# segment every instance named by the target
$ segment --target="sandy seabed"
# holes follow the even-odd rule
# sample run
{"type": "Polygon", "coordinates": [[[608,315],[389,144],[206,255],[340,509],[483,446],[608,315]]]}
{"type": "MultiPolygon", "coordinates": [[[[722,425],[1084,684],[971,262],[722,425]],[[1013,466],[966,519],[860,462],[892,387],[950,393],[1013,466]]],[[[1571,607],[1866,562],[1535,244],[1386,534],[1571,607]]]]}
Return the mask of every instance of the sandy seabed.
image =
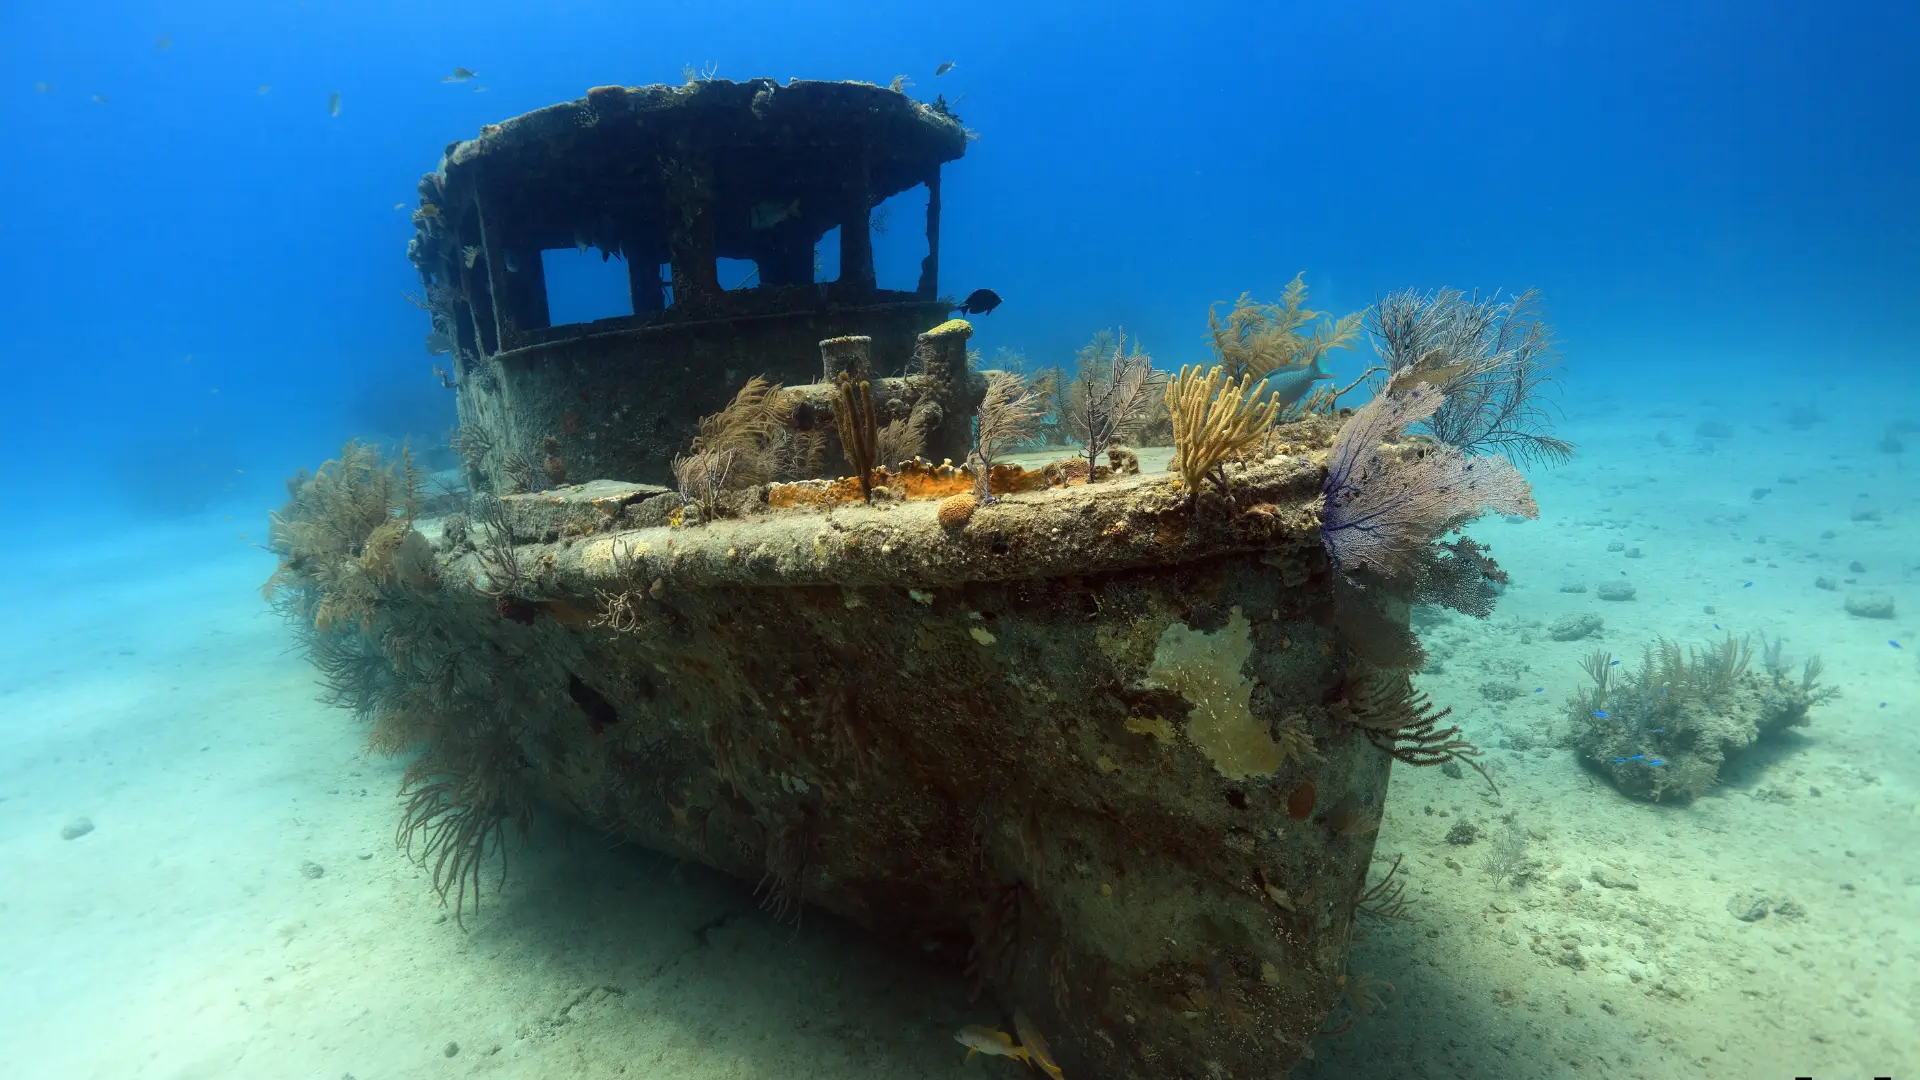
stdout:
{"type": "MultiPolygon", "coordinates": [[[[1492,619],[1443,616],[1422,629],[1433,662],[1419,682],[1486,749],[1498,796],[1473,774],[1396,768],[1376,871],[1400,855],[1416,922],[1369,922],[1352,971],[1380,981],[1381,1007],[1319,1043],[1296,1077],[1730,1077],[1891,1075],[1920,1066],[1920,479],[1853,425],[1726,422],[1714,405],[1682,405],[1647,416],[1594,407],[1568,425],[1582,452],[1572,465],[1534,473],[1542,520],[1475,526],[1514,579],[1492,619]],[[1819,652],[1843,697],[1816,710],[1810,726],[1758,747],[1694,805],[1655,805],[1623,798],[1564,749],[1568,697],[1586,680],[1579,659],[1596,647],[1632,662],[1658,634],[1690,644],[1719,637],[1715,628],[1784,636],[1790,656],[1819,652]],[[1524,829],[1532,874],[1497,887],[1483,868],[1490,835],[1524,829]],[[1737,894],[1792,900],[1805,915],[1741,921],[1728,906],[1737,894]],[[1581,612],[1605,620],[1593,639],[1556,642],[1546,628],[1581,612]],[[1844,597],[1875,592],[1895,599],[1893,620],[1847,615],[1844,597]],[[1632,581],[1633,601],[1599,600],[1598,583],[1632,581]],[[1474,844],[1446,841],[1461,821],[1479,827],[1474,844]]],[[[257,592],[271,561],[237,534],[261,532],[259,520],[147,528],[57,552],[13,552],[6,565],[15,612],[0,641],[0,1075],[23,1078],[669,1077],[747,1078],[1015,1076],[1021,1067],[1000,1058],[963,1064],[956,1029],[999,1019],[953,976],[889,953],[818,911],[796,929],[761,914],[745,886],[545,819],[516,849],[508,884],[456,924],[394,841],[399,765],[363,754],[353,718],[316,702],[315,676],[257,592]]]]}

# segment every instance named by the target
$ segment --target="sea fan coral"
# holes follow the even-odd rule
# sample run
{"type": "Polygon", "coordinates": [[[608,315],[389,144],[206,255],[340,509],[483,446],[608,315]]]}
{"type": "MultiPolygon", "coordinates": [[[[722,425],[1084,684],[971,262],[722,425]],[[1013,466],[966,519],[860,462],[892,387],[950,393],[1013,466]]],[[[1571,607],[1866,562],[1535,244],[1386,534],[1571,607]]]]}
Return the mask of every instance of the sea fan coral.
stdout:
{"type": "Polygon", "coordinates": [[[1549,434],[1541,396],[1551,382],[1558,362],[1550,326],[1540,317],[1537,293],[1531,290],[1509,298],[1469,296],[1453,288],[1427,293],[1407,290],[1386,296],[1370,316],[1367,327],[1392,374],[1392,385],[1403,389],[1419,383],[1436,387],[1445,400],[1423,423],[1436,439],[1470,454],[1500,453],[1522,462],[1563,462],[1572,454],[1573,444],[1549,434]]]}
{"type": "Polygon", "coordinates": [[[1389,456],[1382,444],[1398,439],[1408,426],[1433,416],[1445,397],[1432,386],[1419,385],[1379,396],[1358,412],[1341,431],[1331,451],[1325,484],[1322,533],[1327,549],[1341,569],[1350,573],[1362,567],[1386,578],[1410,579],[1432,542],[1488,510],[1531,518],[1539,514],[1529,486],[1510,462],[1498,457],[1473,458],[1445,443],[1406,448],[1389,456]]]}

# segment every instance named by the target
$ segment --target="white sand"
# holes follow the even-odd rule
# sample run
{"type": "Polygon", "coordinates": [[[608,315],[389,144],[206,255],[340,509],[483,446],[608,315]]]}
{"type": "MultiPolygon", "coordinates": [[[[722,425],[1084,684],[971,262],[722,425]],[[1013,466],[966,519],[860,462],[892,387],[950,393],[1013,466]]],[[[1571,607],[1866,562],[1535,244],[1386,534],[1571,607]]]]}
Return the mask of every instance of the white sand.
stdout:
{"type": "MultiPolygon", "coordinates": [[[[1426,635],[1444,670],[1421,681],[1489,751],[1503,794],[1429,770],[1397,769],[1380,854],[1403,853],[1420,922],[1373,924],[1353,966],[1394,984],[1383,1009],[1320,1045],[1302,1077],[1880,1076],[1920,1061],[1920,553],[1915,482],[1863,432],[1832,424],[1795,438],[1833,443],[1815,456],[1737,419],[1731,439],[1697,440],[1698,407],[1673,417],[1576,416],[1580,461],[1537,476],[1543,521],[1477,526],[1516,581],[1489,622],[1453,617],[1426,635]],[[1821,653],[1843,696],[1690,808],[1630,802],[1580,768],[1556,740],[1584,653],[1598,644],[1629,660],[1656,633],[1697,641],[1725,628],[1786,634],[1790,654],[1821,653]],[[1449,846],[1442,837],[1462,819],[1492,831],[1509,811],[1529,830],[1542,873],[1520,888],[1492,888],[1480,867],[1487,845],[1449,846]],[[1895,595],[1899,619],[1855,619],[1812,580],[1824,573],[1895,595]],[[1796,899],[1805,918],[1739,922],[1725,904],[1743,888],[1796,899]],[[1543,626],[1579,610],[1606,618],[1599,641],[1552,642],[1543,626]],[[1633,602],[1603,603],[1590,588],[1625,570],[1639,591],[1633,602]],[[1603,888],[1588,878],[1595,866],[1638,879],[1638,889],[1603,888]],[[1870,492],[1881,521],[1849,521],[1855,491],[1870,492]],[[1645,551],[1637,561],[1604,550],[1615,538],[1645,551]],[[1488,683],[1522,690],[1506,703],[1482,696],[1488,683]]],[[[271,566],[225,522],[118,536],[110,546],[13,556],[6,589],[15,606],[0,639],[0,1075],[11,1077],[676,1077],[1015,1076],[1010,1061],[962,1062],[955,1029],[998,1019],[951,978],[886,955],[816,911],[797,934],[760,914],[741,886],[546,822],[465,932],[442,916],[426,876],[393,847],[398,767],[363,756],[352,718],[315,702],[315,679],[255,590],[271,566]],[[61,826],[84,814],[95,831],[66,841],[61,826]]]]}

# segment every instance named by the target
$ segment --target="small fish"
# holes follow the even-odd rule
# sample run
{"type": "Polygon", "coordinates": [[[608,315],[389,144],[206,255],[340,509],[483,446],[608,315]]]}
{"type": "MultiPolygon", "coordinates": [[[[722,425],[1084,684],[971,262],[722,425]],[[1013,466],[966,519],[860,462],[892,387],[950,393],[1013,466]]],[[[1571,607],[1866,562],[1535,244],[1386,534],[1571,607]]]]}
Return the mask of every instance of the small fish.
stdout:
{"type": "Polygon", "coordinates": [[[90,99],[95,103],[103,105],[107,104],[108,100],[106,96],[102,94],[95,93],[90,95],[90,99]]]}
{"type": "Polygon", "coordinates": [[[1628,761],[1642,760],[1647,756],[1643,753],[1634,755],[1627,759],[1628,761]]]}
{"type": "Polygon", "coordinates": [[[1655,759],[1648,762],[1649,766],[1661,766],[1667,763],[1661,759],[1655,759]]]}
{"type": "Polygon", "coordinates": [[[952,61],[946,61],[939,64],[934,73],[936,77],[942,76],[956,67],[956,62],[952,61]]]}
{"type": "Polygon", "coordinates": [[[43,94],[50,92],[52,88],[52,84],[44,81],[38,81],[34,83],[34,92],[43,94]]]}
{"type": "Polygon", "coordinates": [[[264,95],[268,93],[271,88],[270,84],[260,84],[257,88],[256,93],[260,95],[264,95]]]}
{"type": "Polygon", "coordinates": [[[993,289],[976,289],[966,297],[955,310],[968,315],[984,315],[990,313],[1003,303],[1001,298],[993,289]]]}
{"type": "Polygon", "coordinates": [[[456,65],[451,74],[441,79],[441,83],[462,83],[470,81],[478,77],[476,72],[456,65]]]}
{"type": "Polygon", "coordinates": [[[1888,644],[1894,648],[1898,649],[1902,648],[1901,644],[1896,640],[1888,639],[1888,644]]]}
{"type": "Polygon", "coordinates": [[[1545,689],[1544,687],[1537,687],[1534,693],[1543,693],[1545,689]]]}
{"type": "Polygon", "coordinates": [[[341,96],[340,92],[336,91],[330,94],[328,100],[328,113],[330,117],[338,117],[341,112],[341,96]]]}
{"type": "Polygon", "coordinates": [[[1627,759],[1623,757],[1618,757],[1612,760],[1612,764],[1623,764],[1627,759]]]}
{"type": "Polygon", "coordinates": [[[1667,729],[1663,728],[1653,729],[1653,733],[1665,733],[1667,729]]]}
{"type": "Polygon", "coordinates": [[[470,245],[462,248],[462,254],[465,268],[472,269],[475,265],[480,254],[480,249],[476,246],[470,245]]]}
{"type": "Polygon", "coordinates": [[[417,211],[422,217],[431,219],[440,217],[440,210],[437,205],[429,202],[430,203],[422,203],[418,211],[417,211]]]}
{"type": "Polygon", "coordinates": [[[156,45],[157,49],[164,51],[170,48],[172,41],[171,36],[163,36],[158,40],[156,45]]]}
{"type": "Polygon", "coordinates": [[[1622,662],[1616,659],[1610,661],[1608,666],[1617,666],[1622,662]]]}
{"type": "Polygon", "coordinates": [[[797,216],[800,210],[800,201],[797,197],[784,204],[769,201],[756,204],[750,211],[750,227],[755,230],[767,230],[797,216]]]}
{"type": "Polygon", "coordinates": [[[1720,630],[1721,628],[1720,624],[1714,622],[1713,627],[1716,630],[1720,630]]]}
{"type": "Polygon", "coordinates": [[[393,209],[397,211],[405,209],[406,204],[403,202],[398,202],[394,204],[393,209]]]}
{"type": "Polygon", "coordinates": [[[979,1025],[966,1025],[955,1036],[955,1040],[969,1049],[965,1060],[969,1062],[976,1053],[992,1056],[1001,1056],[1027,1061],[1024,1049],[1015,1045],[1010,1035],[1003,1031],[979,1025]]]}
{"type": "Polygon", "coordinates": [[[1593,716],[1600,719],[1609,719],[1607,711],[1595,709],[1597,710],[1593,710],[1593,716]]]}
{"type": "Polygon", "coordinates": [[[511,273],[515,273],[519,269],[517,259],[512,251],[510,250],[503,253],[502,260],[506,270],[511,273]]]}
{"type": "Polygon", "coordinates": [[[1054,1061],[1047,1043],[1024,1013],[1016,1009],[1014,1013],[1014,1020],[1016,1032],[1021,1040],[1027,1063],[1038,1068],[1052,1080],[1063,1080],[1063,1072],[1054,1061]]]}

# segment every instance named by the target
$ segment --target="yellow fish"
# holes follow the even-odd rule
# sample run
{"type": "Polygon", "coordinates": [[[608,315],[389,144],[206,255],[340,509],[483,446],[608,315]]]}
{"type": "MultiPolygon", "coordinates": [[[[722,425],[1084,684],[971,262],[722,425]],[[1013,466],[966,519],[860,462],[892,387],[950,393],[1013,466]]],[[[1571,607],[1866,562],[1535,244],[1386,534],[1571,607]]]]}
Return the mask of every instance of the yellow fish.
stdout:
{"type": "Polygon", "coordinates": [[[1052,1058],[1050,1049],[1036,1028],[1022,1011],[1015,1010],[1014,1017],[1015,1028],[1022,1042],[1027,1062],[1039,1068],[1052,1080],[1064,1080],[1062,1071],[1052,1058]]]}
{"type": "Polygon", "coordinates": [[[956,1034],[955,1040],[969,1049],[965,1060],[970,1061],[973,1055],[977,1053],[989,1056],[1003,1056],[1023,1061],[1027,1059],[1024,1049],[1013,1044],[1012,1037],[1003,1031],[979,1025],[967,1025],[956,1034]]]}
{"type": "Polygon", "coordinates": [[[1023,1012],[1016,1011],[1014,1017],[1015,1027],[1022,1041],[1018,1046],[1006,1032],[981,1025],[968,1025],[955,1035],[955,1040],[968,1048],[967,1061],[976,1053],[991,1056],[1004,1056],[1022,1062],[1039,1069],[1052,1080],[1064,1080],[1062,1071],[1052,1059],[1050,1049],[1023,1012]]]}
{"type": "Polygon", "coordinates": [[[339,117],[341,110],[341,96],[340,92],[336,91],[330,94],[328,101],[328,111],[330,117],[339,117]]]}

